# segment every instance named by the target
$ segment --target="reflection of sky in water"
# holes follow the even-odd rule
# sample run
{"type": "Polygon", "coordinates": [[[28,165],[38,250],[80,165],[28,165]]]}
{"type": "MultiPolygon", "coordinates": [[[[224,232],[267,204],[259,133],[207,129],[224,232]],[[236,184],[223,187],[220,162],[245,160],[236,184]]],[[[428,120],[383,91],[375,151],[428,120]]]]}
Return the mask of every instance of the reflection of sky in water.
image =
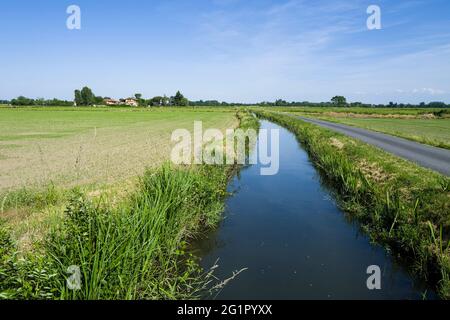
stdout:
{"type": "MultiPolygon", "coordinates": [[[[261,176],[259,164],[243,169],[228,187],[235,194],[227,200],[226,218],[220,227],[198,245],[203,257],[202,264],[205,268],[211,267],[218,258],[220,267],[215,275],[222,279],[229,277],[233,271],[243,268],[249,268],[224,288],[218,297],[224,299],[397,299],[421,299],[426,288],[413,281],[404,268],[395,263],[383,248],[371,245],[367,237],[361,234],[357,226],[347,221],[343,212],[339,210],[329,192],[320,182],[320,178],[309,160],[307,155],[299,146],[294,136],[285,129],[280,128],[280,172],[273,176],[261,176]],[[382,291],[369,291],[366,286],[367,277],[366,270],[369,265],[379,265],[382,271],[382,291]]],[[[277,128],[279,127],[264,120],[262,128],[277,128]]]]}

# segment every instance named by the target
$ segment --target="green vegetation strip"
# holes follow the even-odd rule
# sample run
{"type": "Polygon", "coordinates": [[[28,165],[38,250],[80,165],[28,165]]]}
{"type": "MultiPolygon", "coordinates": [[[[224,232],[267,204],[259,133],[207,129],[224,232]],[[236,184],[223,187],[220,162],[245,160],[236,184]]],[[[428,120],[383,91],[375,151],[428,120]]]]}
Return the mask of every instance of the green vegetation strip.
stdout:
{"type": "Polygon", "coordinates": [[[286,115],[265,111],[256,111],[257,116],[276,122],[293,132],[304,146],[319,169],[334,185],[341,205],[351,218],[357,219],[363,228],[376,242],[384,244],[400,256],[409,261],[413,270],[431,283],[435,283],[442,298],[450,298],[450,179],[409,162],[398,158],[373,147],[350,138],[304,122],[286,115]]]}
{"type": "MultiPolygon", "coordinates": [[[[212,274],[200,268],[193,257],[185,253],[185,246],[203,230],[215,226],[220,219],[228,180],[238,167],[234,166],[202,166],[187,168],[176,168],[166,164],[161,168],[149,171],[141,178],[136,192],[121,203],[113,206],[106,199],[93,201],[77,190],[71,193],[62,221],[50,231],[41,243],[35,244],[36,249],[29,253],[18,252],[6,226],[0,227],[0,298],[7,299],[188,299],[197,298],[206,293],[212,274]],[[81,285],[79,290],[73,290],[68,279],[77,267],[81,273],[81,285]]],[[[239,115],[241,129],[256,128],[259,122],[248,114],[239,115]]],[[[26,202],[34,197],[24,196],[26,202]]],[[[43,199],[39,205],[45,204],[48,199],[43,199]]]]}
{"type": "Polygon", "coordinates": [[[450,118],[436,119],[387,119],[365,118],[343,118],[323,116],[316,116],[315,118],[362,128],[389,134],[421,143],[430,145],[441,148],[450,149],[450,118]]]}

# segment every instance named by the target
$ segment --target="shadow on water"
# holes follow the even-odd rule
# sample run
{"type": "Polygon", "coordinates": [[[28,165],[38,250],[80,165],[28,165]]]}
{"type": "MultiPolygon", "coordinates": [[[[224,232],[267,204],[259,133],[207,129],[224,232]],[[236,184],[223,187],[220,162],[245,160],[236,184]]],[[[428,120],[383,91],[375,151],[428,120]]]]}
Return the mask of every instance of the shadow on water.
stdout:
{"type": "Polygon", "coordinates": [[[226,279],[235,271],[244,268],[249,268],[228,284],[218,295],[217,299],[424,299],[436,299],[436,294],[422,282],[414,278],[402,264],[381,247],[371,243],[369,238],[362,233],[357,223],[351,222],[339,208],[329,185],[325,183],[292,133],[278,125],[262,120],[261,129],[280,129],[280,169],[278,175],[261,177],[259,164],[246,167],[230,182],[228,190],[232,195],[227,199],[224,219],[219,227],[194,244],[194,253],[201,258],[201,265],[208,270],[219,258],[219,266],[214,275],[221,279],[226,279]],[[381,267],[381,290],[369,290],[366,283],[368,278],[367,269],[371,264],[381,267]]]}

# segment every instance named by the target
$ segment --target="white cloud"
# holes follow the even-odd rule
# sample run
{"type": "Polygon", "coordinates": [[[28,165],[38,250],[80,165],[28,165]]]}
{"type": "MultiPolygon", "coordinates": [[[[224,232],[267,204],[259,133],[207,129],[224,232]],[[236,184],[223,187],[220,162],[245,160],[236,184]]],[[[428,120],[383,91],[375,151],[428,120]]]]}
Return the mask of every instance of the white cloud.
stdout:
{"type": "Polygon", "coordinates": [[[447,93],[443,90],[431,88],[421,88],[419,89],[414,89],[413,88],[412,93],[417,94],[422,94],[437,95],[441,95],[447,93]]]}

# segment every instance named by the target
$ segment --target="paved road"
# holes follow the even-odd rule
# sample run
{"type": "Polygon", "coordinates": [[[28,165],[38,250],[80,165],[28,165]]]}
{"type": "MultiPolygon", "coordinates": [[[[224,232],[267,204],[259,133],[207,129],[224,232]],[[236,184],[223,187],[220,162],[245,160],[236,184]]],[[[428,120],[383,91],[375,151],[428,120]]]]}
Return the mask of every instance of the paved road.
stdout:
{"type": "Polygon", "coordinates": [[[408,140],[393,136],[359,128],[341,124],[320,120],[301,117],[297,117],[302,120],[311,123],[333,130],[363,141],[396,155],[414,162],[424,167],[432,169],[441,173],[447,176],[450,176],[450,150],[425,145],[408,140]]]}

